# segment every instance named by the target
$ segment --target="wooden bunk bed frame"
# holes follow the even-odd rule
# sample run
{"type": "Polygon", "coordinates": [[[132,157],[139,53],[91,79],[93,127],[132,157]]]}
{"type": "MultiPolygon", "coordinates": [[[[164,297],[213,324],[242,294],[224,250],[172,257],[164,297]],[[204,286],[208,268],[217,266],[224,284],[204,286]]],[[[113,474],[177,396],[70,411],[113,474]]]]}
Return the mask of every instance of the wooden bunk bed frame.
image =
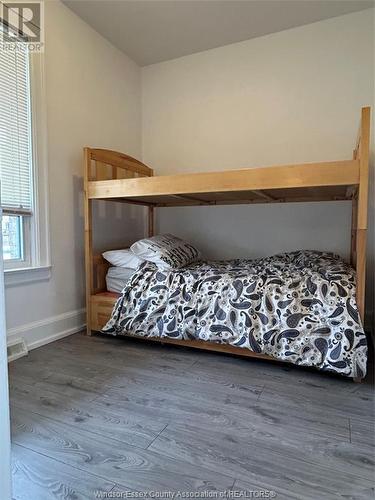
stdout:
{"type": "MultiPolygon", "coordinates": [[[[118,295],[106,291],[105,276],[109,266],[100,255],[94,255],[92,245],[92,200],[105,200],[139,205],[148,207],[148,236],[154,235],[154,212],[156,207],[195,206],[206,205],[296,202],[352,200],[352,210],[350,261],[357,274],[357,303],[362,321],[364,321],[365,301],[366,245],[368,192],[370,125],[370,107],[363,107],[358,136],[351,160],[324,162],[212,172],[153,177],[153,170],[141,162],[125,154],[103,149],[84,148],[84,205],[87,334],[91,336],[91,331],[99,331],[109,319],[118,295]]],[[[247,356],[274,360],[268,356],[228,345],[199,341],[149,338],[152,340],[210,350],[227,352],[247,356]]]]}

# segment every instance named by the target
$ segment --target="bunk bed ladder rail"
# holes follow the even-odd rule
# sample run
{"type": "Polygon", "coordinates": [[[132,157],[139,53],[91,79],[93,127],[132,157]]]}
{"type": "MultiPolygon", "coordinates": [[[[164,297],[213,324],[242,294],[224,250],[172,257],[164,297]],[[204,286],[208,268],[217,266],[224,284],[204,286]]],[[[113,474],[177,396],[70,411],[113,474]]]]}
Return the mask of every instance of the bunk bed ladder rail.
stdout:
{"type": "MultiPolygon", "coordinates": [[[[91,327],[93,323],[92,311],[91,296],[102,290],[105,282],[105,273],[108,267],[105,263],[98,261],[97,257],[93,256],[92,219],[92,206],[93,200],[89,199],[88,188],[90,181],[126,179],[130,178],[145,177],[153,176],[153,170],[149,167],[138,160],[125,154],[110,150],[84,147],[84,213],[85,255],[86,297],[87,334],[91,336],[91,327]]],[[[148,236],[154,235],[154,206],[148,206],[148,236]]]]}

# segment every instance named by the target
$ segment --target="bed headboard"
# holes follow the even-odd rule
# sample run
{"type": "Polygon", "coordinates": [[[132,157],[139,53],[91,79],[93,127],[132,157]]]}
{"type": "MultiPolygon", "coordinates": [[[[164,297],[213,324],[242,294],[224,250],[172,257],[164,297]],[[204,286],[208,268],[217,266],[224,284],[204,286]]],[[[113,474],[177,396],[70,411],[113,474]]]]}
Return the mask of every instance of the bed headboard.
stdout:
{"type": "Polygon", "coordinates": [[[112,180],[124,178],[146,177],[153,176],[153,170],[138,160],[125,154],[110,150],[93,148],[85,148],[86,162],[86,173],[88,180],[92,181],[99,180],[112,180]]]}

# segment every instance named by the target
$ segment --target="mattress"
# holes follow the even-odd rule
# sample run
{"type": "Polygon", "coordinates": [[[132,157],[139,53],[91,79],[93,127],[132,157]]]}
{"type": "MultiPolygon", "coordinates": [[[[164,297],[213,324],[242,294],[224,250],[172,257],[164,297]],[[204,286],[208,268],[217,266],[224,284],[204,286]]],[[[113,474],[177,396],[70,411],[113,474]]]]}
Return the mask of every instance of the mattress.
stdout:
{"type": "Polygon", "coordinates": [[[106,284],[108,292],[121,293],[128,281],[133,275],[136,270],[127,268],[120,267],[109,267],[106,277],[106,284]]]}
{"type": "Polygon", "coordinates": [[[367,343],[355,300],[355,271],[336,255],[315,251],[298,251],[255,260],[205,261],[172,271],[161,271],[155,265],[145,262],[128,281],[103,332],[115,335],[130,335],[188,340],[193,339],[228,344],[271,356],[278,360],[338,373],[351,377],[365,377],[367,361],[367,343]]]}

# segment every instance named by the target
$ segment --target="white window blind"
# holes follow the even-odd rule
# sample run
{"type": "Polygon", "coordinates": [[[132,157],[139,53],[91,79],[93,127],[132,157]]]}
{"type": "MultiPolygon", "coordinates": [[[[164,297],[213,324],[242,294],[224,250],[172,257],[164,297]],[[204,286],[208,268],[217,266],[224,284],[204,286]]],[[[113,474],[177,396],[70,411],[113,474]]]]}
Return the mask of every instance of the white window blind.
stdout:
{"type": "Polygon", "coordinates": [[[8,51],[0,50],[0,169],[1,191],[1,204],[5,213],[10,213],[27,215],[32,213],[32,165],[30,99],[29,70],[29,56],[27,51],[8,51]]]}

